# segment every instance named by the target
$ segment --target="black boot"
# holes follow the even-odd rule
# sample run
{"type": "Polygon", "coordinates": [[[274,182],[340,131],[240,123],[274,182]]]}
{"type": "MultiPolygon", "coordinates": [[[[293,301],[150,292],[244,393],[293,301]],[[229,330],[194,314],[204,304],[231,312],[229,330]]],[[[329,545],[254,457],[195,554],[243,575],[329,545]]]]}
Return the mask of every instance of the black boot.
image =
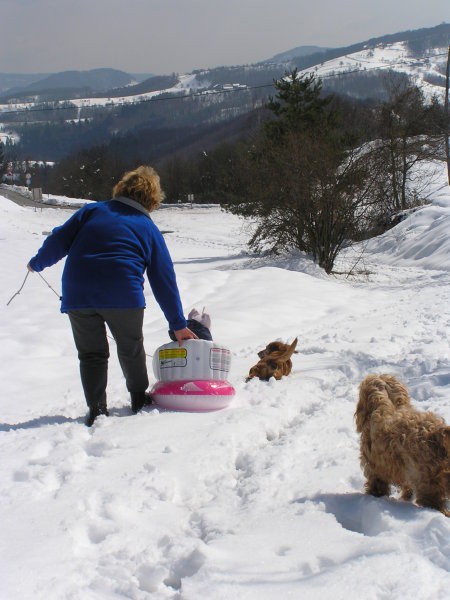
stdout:
{"type": "Polygon", "coordinates": [[[131,400],[131,409],[134,414],[138,413],[142,409],[145,404],[151,404],[151,398],[144,392],[130,392],[131,400]]]}
{"type": "Polygon", "coordinates": [[[85,424],[87,427],[91,427],[98,416],[101,415],[109,416],[109,412],[107,408],[106,403],[90,407],[85,419],[85,424]]]}

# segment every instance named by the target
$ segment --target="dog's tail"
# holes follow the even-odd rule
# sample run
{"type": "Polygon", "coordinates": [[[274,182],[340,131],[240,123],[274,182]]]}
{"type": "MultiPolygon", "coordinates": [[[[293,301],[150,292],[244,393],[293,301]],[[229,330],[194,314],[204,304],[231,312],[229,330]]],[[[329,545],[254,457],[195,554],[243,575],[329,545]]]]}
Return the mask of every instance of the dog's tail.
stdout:
{"type": "Polygon", "coordinates": [[[287,349],[287,350],[280,355],[276,357],[278,361],[279,360],[282,361],[286,361],[291,358],[292,355],[295,351],[298,342],[298,338],[295,338],[295,339],[287,349]]]}

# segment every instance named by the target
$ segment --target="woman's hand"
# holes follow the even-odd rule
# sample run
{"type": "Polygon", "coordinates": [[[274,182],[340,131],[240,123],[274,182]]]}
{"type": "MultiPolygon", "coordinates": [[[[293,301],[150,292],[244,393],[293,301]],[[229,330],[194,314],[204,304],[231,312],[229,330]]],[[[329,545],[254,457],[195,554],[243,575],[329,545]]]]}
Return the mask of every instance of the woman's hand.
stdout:
{"type": "Polygon", "coordinates": [[[33,273],[34,271],[30,265],[31,264],[27,264],[27,268],[29,272],[33,273]]]}
{"type": "Polygon", "coordinates": [[[182,342],[183,340],[192,339],[198,339],[198,336],[194,333],[188,328],[178,330],[174,331],[174,334],[179,345],[182,346],[182,342]]]}

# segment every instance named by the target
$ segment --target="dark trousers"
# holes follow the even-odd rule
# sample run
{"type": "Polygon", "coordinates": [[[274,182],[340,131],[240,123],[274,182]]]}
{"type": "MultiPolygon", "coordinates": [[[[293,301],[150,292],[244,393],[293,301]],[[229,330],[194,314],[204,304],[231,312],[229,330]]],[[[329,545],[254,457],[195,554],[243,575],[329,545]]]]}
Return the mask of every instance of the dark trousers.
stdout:
{"type": "Polygon", "coordinates": [[[149,383],[146,364],[146,357],[143,344],[143,325],[144,309],[83,309],[68,312],[80,363],[80,374],[86,400],[88,407],[106,406],[106,394],[109,348],[105,324],[107,324],[116,343],[118,358],[126,381],[126,385],[129,392],[144,392],[148,387],[149,383]]]}

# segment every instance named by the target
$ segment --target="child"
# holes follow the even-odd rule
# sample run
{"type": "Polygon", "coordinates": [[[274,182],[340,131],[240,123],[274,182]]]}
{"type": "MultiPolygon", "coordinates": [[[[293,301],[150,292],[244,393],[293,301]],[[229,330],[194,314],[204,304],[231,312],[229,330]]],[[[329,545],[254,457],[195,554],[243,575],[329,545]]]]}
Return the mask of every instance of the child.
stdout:
{"type": "MultiPolygon", "coordinates": [[[[207,340],[212,342],[212,338],[210,330],[211,324],[211,319],[209,314],[205,312],[205,308],[204,306],[201,315],[195,307],[188,313],[187,327],[189,330],[196,334],[199,339],[207,340]]],[[[176,341],[176,339],[173,330],[169,330],[169,336],[172,341],[176,341]]]]}

